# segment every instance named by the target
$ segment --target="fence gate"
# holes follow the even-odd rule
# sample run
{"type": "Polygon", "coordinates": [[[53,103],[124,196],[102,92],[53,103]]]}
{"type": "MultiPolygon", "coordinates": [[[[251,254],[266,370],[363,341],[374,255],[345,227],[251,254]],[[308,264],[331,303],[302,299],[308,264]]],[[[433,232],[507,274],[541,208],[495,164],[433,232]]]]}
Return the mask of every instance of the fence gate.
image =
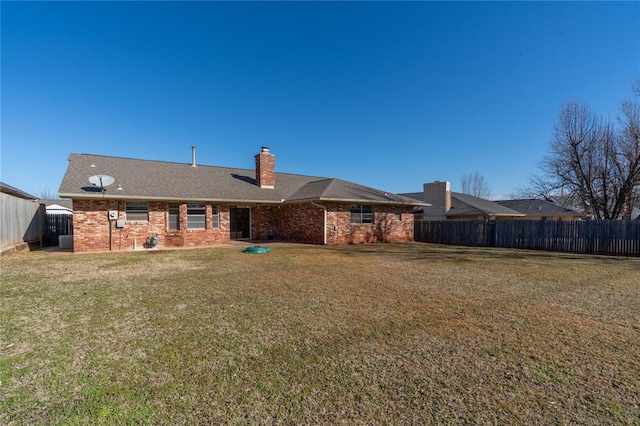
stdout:
{"type": "Polygon", "coordinates": [[[72,215],[66,214],[46,214],[45,227],[43,234],[43,245],[56,246],[59,244],[58,237],[61,235],[72,235],[73,231],[72,226],[72,215]]]}

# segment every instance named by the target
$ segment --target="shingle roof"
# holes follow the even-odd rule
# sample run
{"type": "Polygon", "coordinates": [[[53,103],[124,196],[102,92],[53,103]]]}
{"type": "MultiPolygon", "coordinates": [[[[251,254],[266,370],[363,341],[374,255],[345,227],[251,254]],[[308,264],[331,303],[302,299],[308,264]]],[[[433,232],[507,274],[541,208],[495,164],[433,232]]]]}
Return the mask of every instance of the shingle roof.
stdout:
{"type": "Polygon", "coordinates": [[[415,192],[411,193],[404,193],[398,194],[412,199],[421,201],[425,202],[428,201],[424,199],[424,192],[415,192]]]}
{"type": "Polygon", "coordinates": [[[394,204],[419,205],[415,200],[337,179],[282,173],[276,173],[275,189],[260,188],[255,181],[255,170],[199,165],[194,167],[190,164],[84,154],[70,154],[69,164],[59,190],[59,196],[67,198],[98,198],[105,197],[124,200],[144,199],[150,200],[273,203],[332,200],[336,201],[378,204],[394,204]],[[113,176],[115,182],[103,191],[89,183],[88,177],[99,174],[113,176]]]}
{"type": "Polygon", "coordinates": [[[499,204],[495,202],[477,197],[467,194],[453,192],[451,193],[452,203],[451,209],[446,214],[447,216],[474,215],[508,216],[523,216],[523,214],[517,211],[499,204]]]}
{"type": "MultiPolygon", "coordinates": [[[[463,193],[451,192],[451,208],[447,213],[433,211],[429,209],[425,209],[421,212],[425,212],[428,216],[436,216],[440,217],[444,215],[453,217],[458,216],[522,216],[524,215],[512,209],[503,206],[491,201],[463,193]]],[[[401,195],[425,202],[431,201],[425,198],[425,192],[417,192],[413,193],[404,193],[401,195]]]]}
{"type": "Polygon", "coordinates": [[[58,206],[71,210],[72,210],[73,206],[72,204],[72,200],[68,199],[44,199],[40,200],[40,202],[45,204],[45,207],[58,206]]]}
{"type": "Polygon", "coordinates": [[[537,199],[518,199],[514,200],[505,200],[495,201],[499,204],[527,215],[556,216],[561,216],[582,217],[582,214],[573,210],[545,200],[537,199]]]}
{"type": "Polygon", "coordinates": [[[318,180],[306,184],[288,198],[288,201],[314,201],[312,200],[325,201],[360,202],[364,200],[387,204],[404,204],[415,205],[419,204],[413,199],[346,181],[334,178],[318,180]]]}

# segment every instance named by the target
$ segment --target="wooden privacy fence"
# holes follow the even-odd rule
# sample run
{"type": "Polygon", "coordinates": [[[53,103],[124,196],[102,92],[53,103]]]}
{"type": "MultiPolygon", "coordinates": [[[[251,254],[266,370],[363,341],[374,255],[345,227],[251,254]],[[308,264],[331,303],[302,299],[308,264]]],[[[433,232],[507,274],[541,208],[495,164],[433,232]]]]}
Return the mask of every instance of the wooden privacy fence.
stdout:
{"type": "Polygon", "coordinates": [[[19,198],[2,192],[0,192],[0,249],[3,250],[22,245],[40,243],[42,238],[42,230],[44,214],[44,206],[41,207],[39,203],[35,200],[19,198]]]}
{"type": "Polygon", "coordinates": [[[476,221],[415,221],[414,236],[415,241],[443,244],[486,247],[495,247],[529,249],[575,253],[640,257],[640,221],[604,220],[570,221],[528,220],[480,220],[476,221]]]}

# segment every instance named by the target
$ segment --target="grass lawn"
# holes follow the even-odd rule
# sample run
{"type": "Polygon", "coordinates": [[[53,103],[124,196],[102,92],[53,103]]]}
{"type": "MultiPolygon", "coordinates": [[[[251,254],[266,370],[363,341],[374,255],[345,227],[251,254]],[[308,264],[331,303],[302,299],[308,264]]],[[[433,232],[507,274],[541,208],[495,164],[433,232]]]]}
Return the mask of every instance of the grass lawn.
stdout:
{"type": "Polygon", "coordinates": [[[237,245],[193,250],[63,255],[41,252],[11,254],[1,258],[0,355],[0,424],[430,424],[457,423],[522,424],[640,424],[640,259],[558,255],[539,252],[449,247],[415,243],[333,247],[273,245],[270,254],[245,255],[237,245]]]}

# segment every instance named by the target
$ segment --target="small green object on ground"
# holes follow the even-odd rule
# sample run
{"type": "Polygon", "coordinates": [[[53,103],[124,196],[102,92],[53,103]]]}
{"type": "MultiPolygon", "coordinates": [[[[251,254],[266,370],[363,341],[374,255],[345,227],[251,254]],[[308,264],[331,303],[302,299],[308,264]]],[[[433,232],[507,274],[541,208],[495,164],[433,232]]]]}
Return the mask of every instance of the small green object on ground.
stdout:
{"type": "Polygon", "coordinates": [[[253,246],[249,247],[248,247],[243,250],[245,253],[258,254],[266,253],[270,251],[269,247],[253,246]]]}

